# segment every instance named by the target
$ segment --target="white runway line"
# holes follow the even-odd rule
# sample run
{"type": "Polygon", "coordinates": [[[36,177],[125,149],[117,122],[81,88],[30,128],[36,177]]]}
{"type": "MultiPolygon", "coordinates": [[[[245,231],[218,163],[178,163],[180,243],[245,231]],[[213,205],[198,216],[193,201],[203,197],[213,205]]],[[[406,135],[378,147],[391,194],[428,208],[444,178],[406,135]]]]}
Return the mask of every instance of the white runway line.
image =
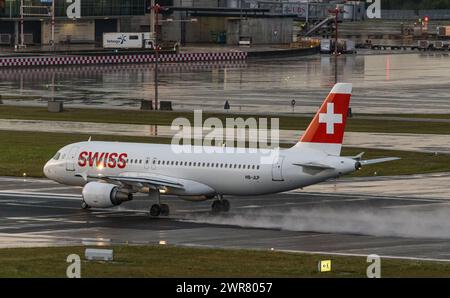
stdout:
{"type": "MultiPolygon", "coordinates": [[[[320,251],[295,250],[277,249],[271,250],[271,248],[263,249],[247,249],[240,247],[231,247],[228,249],[233,249],[265,251],[271,251],[288,253],[292,253],[314,255],[337,256],[360,257],[367,257],[372,254],[345,253],[338,252],[320,251]]],[[[397,256],[383,255],[379,255],[381,259],[390,259],[403,260],[418,261],[441,262],[450,263],[450,259],[426,258],[417,257],[397,256]]],[[[213,248],[211,249],[224,248],[221,246],[199,244],[183,243],[185,244],[178,244],[181,246],[196,248],[213,248]]]]}
{"type": "MultiPolygon", "coordinates": [[[[279,250],[275,249],[274,251],[281,252],[293,253],[306,254],[329,255],[339,256],[360,257],[366,257],[372,254],[343,253],[334,252],[318,251],[314,251],[292,250],[279,250]]],[[[418,261],[437,262],[441,262],[450,263],[450,259],[425,258],[417,257],[396,256],[384,255],[379,255],[381,259],[390,259],[403,260],[418,261]]]]}
{"type": "Polygon", "coordinates": [[[81,200],[82,196],[80,195],[67,194],[55,193],[46,193],[26,192],[16,192],[4,191],[0,191],[0,196],[22,197],[30,198],[30,196],[33,198],[50,198],[54,199],[73,200],[81,200]]]}

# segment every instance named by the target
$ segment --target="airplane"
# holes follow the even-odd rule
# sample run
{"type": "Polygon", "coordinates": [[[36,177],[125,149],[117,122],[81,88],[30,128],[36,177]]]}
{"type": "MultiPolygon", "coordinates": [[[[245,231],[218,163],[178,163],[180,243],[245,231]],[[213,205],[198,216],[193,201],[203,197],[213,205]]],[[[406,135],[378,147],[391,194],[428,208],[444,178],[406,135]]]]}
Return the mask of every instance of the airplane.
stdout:
{"type": "Polygon", "coordinates": [[[362,160],[362,154],[355,157],[340,156],[352,90],[352,84],[338,83],[331,90],[305,132],[296,145],[288,149],[278,150],[272,162],[261,163],[261,153],[197,153],[194,149],[187,153],[174,153],[170,145],[88,141],[71,144],[60,149],[52,159],[47,162],[43,170],[46,177],[62,184],[83,187],[81,207],[85,209],[114,207],[131,200],[136,193],[144,193],[157,202],[150,207],[150,217],[169,216],[169,205],[161,203],[161,196],[174,195],[188,201],[214,200],[211,207],[213,213],[228,212],[231,204],[223,196],[248,196],[273,194],[302,188],[358,171],[364,166],[397,160],[393,157],[370,160],[362,160]]]}

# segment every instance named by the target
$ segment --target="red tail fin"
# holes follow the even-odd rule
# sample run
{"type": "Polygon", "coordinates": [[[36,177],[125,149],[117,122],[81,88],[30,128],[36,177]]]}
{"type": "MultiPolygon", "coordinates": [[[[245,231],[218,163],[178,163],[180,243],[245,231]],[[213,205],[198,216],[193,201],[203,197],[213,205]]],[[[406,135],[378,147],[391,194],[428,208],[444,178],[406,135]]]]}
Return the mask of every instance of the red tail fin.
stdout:
{"type": "Polygon", "coordinates": [[[331,154],[339,155],[344,136],[344,132],[347,118],[352,88],[352,84],[338,83],[333,88],[327,97],[300,140],[301,144],[306,143],[311,145],[316,144],[324,144],[336,145],[334,146],[315,146],[331,154]]]}

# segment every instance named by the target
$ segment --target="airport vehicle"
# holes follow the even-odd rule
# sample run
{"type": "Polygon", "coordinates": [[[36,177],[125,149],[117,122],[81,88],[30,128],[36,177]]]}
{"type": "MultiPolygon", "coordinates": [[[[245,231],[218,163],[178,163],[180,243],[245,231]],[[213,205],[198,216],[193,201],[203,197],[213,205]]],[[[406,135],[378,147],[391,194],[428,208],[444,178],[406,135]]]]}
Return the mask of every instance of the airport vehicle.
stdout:
{"type": "Polygon", "coordinates": [[[294,147],[284,150],[269,150],[273,159],[268,162],[262,162],[269,155],[258,150],[241,152],[214,152],[213,147],[187,146],[188,152],[177,152],[171,145],[124,143],[86,141],[65,146],[44,166],[44,173],[48,178],[66,185],[84,186],[83,191],[82,209],[87,209],[91,207],[102,208],[117,206],[133,199],[134,193],[147,193],[158,202],[150,208],[150,216],[169,215],[169,206],[161,203],[161,195],[175,195],[190,202],[217,198],[212,205],[212,212],[227,212],[230,208],[229,202],[222,197],[226,195],[234,195],[245,196],[271,194],[301,188],[354,172],[367,165],[395,160],[398,158],[386,158],[362,161],[362,154],[355,157],[340,157],[352,88],[351,84],[340,83],[335,85],[325,100],[304,134],[294,147]]]}
{"type": "Polygon", "coordinates": [[[440,37],[450,37],[450,26],[438,26],[437,29],[437,35],[440,37]]]}
{"type": "Polygon", "coordinates": [[[154,39],[151,38],[150,33],[103,33],[103,48],[108,49],[154,49],[154,39]]]}

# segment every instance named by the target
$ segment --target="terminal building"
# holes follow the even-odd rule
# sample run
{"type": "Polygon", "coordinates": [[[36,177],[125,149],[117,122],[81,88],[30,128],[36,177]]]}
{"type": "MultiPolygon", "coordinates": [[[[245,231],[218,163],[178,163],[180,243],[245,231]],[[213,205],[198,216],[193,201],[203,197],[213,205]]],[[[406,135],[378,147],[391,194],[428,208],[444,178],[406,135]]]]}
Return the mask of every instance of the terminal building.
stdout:
{"type": "MultiPolygon", "coordinates": [[[[299,21],[315,22],[327,16],[329,7],[340,1],[284,0],[154,0],[164,8],[160,16],[157,32],[160,39],[168,41],[176,41],[182,44],[191,43],[212,43],[236,45],[244,40],[253,44],[287,44],[293,41],[299,21]]],[[[59,44],[102,44],[103,32],[151,32],[150,10],[153,0],[55,0],[55,26],[52,32],[52,0],[24,0],[24,44],[45,45],[50,43],[54,31],[54,43],[59,44]],[[75,1],[80,3],[80,18],[68,18],[67,11],[75,1]]],[[[21,34],[21,16],[20,12],[21,0],[0,0],[0,45],[18,45],[21,34]]],[[[351,18],[359,18],[361,13],[357,14],[352,12],[351,18]]],[[[352,3],[362,3],[353,0],[352,3]]],[[[345,11],[350,11],[349,5],[345,11]]]]}
{"type": "MultiPolygon", "coordinates": [[[[55,43],[90,43],[101,42],[102,37],[104,32],[121,32],[121,22],[128,23],[136,16],[145,16],[147,9],[146,0],[79,0],[81,5],[81,17],[70,19],[67,15],[67,10],[72,3],[65,0],[55,0],[55,43]]],[[[49,44],[51,40],[51,28],[52,26],[51,15],[52,0],[24,0],[24,40],[26,44],[49,44]]],[[[0,32],[1,38],[0,43],[4,45],[15,44],[19,44],[21,21],[21,15],[20,10],[21,4],[21,0],[0,0],[0,32]]]]}

